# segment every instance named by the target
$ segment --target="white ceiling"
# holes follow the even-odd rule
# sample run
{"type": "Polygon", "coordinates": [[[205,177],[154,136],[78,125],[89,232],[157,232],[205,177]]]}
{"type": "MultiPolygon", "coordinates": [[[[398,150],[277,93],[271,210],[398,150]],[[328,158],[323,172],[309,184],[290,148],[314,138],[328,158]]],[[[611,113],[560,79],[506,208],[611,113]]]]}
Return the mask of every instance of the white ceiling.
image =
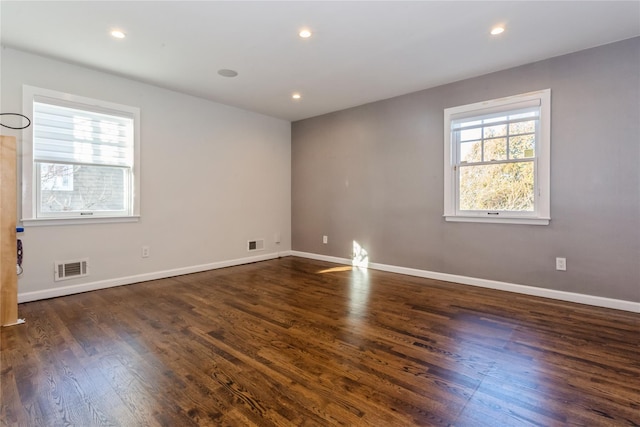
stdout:
{"type": "Polygon", "coordinates": [[[293,121],[411,92],[640,35],[640,1],[320,1],[256,2],[234,1],[4,1],[0,1],[1,43],[6,46],[53,57],[226,104],[293,121]],[[123,40],[115,40],[108,34],[112,28],[121,28],[128,36],[123,40]],[[224,68],[236,70],[239,74],[236,78],[220,77],[216,71],[224,68]],[[490,36],[489,31],[495,24],[504,24],[507,30],[500,36],[490,36]],[[313,31],[311,39],[301,39],[297,33],[305,26],[313,31]],[[290,94],[297,91],[303,95],[301,100],[293,101],[290,94]]]}

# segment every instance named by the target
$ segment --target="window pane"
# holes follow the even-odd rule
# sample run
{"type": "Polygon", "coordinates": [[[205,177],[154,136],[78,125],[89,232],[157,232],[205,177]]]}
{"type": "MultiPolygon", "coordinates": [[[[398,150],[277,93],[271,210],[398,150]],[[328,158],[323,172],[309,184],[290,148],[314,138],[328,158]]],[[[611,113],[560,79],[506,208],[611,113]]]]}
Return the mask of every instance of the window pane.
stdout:
{"type": "Polygon", "coordinates": [[[73,170],[74,166],[70,165],[48,164],[41,164],[40,166],[41,186],[43,190],[56,191],[73,191],[73,170]]]}
{"type": "Polygon", "coordinates": [[[471,141],[469,142],[465,142],[460,144],[460,161],[469,163],[474,162],[481,162],[481,145],[480,141],[471,141]]]}
{"type": "Polygon", "coordinates": [[[484,130],[483,135],[484,138],[491,138],[495,137],[506,136],[507,132],[507,124],[500,124],[502,125],[498,125],[485,127],[482,129],[484,130]]]}
{"type": "Polygon", "coordinates": [[[484,161],[507,160],[506,150],[506,138],[497,138],[493,139],[485,140],[484,145],[484,161]]]}
{"type": "Polygon", "coordinates": [[[512,123],[509,124],[509,131],[510,135],[513,135],[525,133],[535,133],[535,127],[536,121],[532,120],[531,121],[527,121],[512,123]]]}
{"type": "Polygon", "coordinates": [[[509,140],[509,158],[514,159],[531,158],[535,156],[535,135],[531,134],[532,135],[525,135],[510,137],[509,140]]]}
{"type": "Polygon", "coordinates": [[[41,213],[91,211],[107,212],[128,210],[128,168],[78,165],[62,165],[46,163],[40,163],[40,205],[41,213]]]}
{"type": "Polygon", "coordinates": [[[460,133],[460,141],[464,141],[477,140],[481,139],[482,132],[482,128],[472,128],[474,129],[461,130],[460,133]]]}
{"type": "Polygon", "coordinates": [[[534,170],[532,161],[490,165],[460,166],[460,192],[459,196],[460,210],[516,211],[527,212],[534,211],[534,170]]]}

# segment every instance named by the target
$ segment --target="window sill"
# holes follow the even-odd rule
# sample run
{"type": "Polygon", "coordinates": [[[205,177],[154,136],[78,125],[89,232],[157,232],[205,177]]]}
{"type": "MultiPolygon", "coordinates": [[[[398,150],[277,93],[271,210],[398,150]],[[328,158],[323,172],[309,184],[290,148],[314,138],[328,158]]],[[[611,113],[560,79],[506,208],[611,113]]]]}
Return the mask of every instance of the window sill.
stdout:
{"type": "Polygon", "coordinates": [[[548,225],[550,221],[550,218],[535,218],[513,217],[502,217],[498,218],[494,217],[466,216],[460,216],[444,215],[446,222],[465,222],[484,223],[507,224],[536,225],[548,225]]]}
{"type": "Polygon", "coordinates": [[[69,225],[92,224],[115,223],[138,222],[140,218],[139,214],[134,216],[104,217],[76,218],[78,217],[62,218],[37,218],[21,219],[22,224],[27,227],[40,226],[52,226],[69,225]]]}

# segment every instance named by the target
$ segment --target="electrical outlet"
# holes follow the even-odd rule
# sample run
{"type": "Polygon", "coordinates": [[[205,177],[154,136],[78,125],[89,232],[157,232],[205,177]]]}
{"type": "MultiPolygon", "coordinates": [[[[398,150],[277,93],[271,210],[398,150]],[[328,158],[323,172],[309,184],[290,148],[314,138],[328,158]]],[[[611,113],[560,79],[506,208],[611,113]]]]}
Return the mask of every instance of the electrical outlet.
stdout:
{"type": "Polygon", "coordinates": [[[324,235],[323,238],[323,244],[327,244],[328,242],[328,236],[324,235]]]}
{"type": "Polygon", "coordinates": [[[566,263],[566,258],[561,257],[557,257],[556,260],[556,270],[561,271],[566,271],[567,268],[566,263]]]}
{"type": "Polygon", "coordinates": [[[150,255],[150,250],[149,246],[143,246],[141,250],[141,254],[142,258],[148,258],[150,255]]]}

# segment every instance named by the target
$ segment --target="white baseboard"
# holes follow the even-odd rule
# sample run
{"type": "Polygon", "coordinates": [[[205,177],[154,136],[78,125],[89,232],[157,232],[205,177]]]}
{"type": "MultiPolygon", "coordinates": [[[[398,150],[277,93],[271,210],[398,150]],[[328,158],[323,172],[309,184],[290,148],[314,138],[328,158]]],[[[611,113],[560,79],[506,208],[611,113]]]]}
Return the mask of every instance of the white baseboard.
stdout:
{"type": "MultiPolygon", "coordinates": [[[[429,271],[376,263],[370,263],[368,268],[384,271],[414,276],[487,288],[535,296],[595,306],[615,309],[632,312],[640,313],[640,303],[582,294],[555,290],[511,283],[429,271]]],[[[349,265],[353,263],[348,259],[296,251],[290,251],[290,255],[335,263],[349,265]]]]}
{"type": "Polygon", "coordinates": [[[212,263],[185,267],[174,269],[154,272],[99,281],[55,288],[39,291],[27,292],[18,294],[18,303],[27,302],[69,295],[90,291],[141,282],[160,279],[193,273],[211,270],[250,263],[268,260],[290,255],[290,251],[284,251],[243,258],[212,263]]]}
{"type": "MultiPolygon", "coordinates": [[[[34,301],[118,286],[194,273],[262,261],[288,256],[295,256],[346,265],[353,264],[350,259],[296,251],[284,251],[243,258],[142,274],[81,284],[60,287],[39,291],[18,293],[18,303],[34,301]]],[[[640,313],[640,303],[582,294],[477,278],[376,263],[370,263],[368,268],[384,271],[481,287],[541,297],[633,312],[640,313]]]]}

